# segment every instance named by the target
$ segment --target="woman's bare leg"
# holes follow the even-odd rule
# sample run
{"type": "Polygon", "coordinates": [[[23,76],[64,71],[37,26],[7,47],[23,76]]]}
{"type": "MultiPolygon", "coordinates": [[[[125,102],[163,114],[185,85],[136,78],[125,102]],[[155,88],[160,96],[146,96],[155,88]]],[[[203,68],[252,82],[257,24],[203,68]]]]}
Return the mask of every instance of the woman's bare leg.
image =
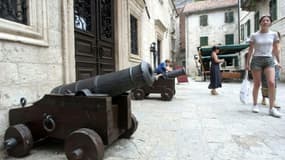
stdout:
{"type": "Polygon", "coordinates": [[[258,94],[260,86],[261,80],[261,70],[253,70],[251,71],[253,78],[253,93],[252,91],[253,99],[253,105],[256,105],[257,103],[258,94]]]}
{"type": "Polygon", "coordinates": [[[267,80],[268,89],[269,103],[270,108],[271,110],[273,106],[274,108],[275,103],[274,105],[275,101],[275,72],[274,68],[270,67],[269,67],[265,69],[265,72],[267,80]]]}

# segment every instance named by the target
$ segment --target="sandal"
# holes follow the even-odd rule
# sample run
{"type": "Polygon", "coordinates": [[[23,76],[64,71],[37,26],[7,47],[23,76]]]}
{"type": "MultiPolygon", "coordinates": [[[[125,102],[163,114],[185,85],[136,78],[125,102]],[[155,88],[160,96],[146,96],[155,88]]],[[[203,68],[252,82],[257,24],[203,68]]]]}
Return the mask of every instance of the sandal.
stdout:
{"type": "Polygon", "coordinates": [[[262,99],[262,103],[260,104],[265,105],[266,105],[266,100],[264,99],[262,99]]]}
{"type": "Polygon", "coordinates": [[[217,91],[213,90],[211,92],[212,95],[218,95],[217,91]]]}

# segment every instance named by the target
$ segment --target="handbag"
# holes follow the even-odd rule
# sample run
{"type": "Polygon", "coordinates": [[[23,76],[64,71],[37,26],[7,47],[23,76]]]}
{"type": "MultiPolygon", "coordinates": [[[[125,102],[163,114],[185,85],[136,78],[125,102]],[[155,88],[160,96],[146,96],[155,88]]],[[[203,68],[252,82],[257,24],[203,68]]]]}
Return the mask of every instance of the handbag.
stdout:
{"type": "Polygon", "coordinates": [[[245,76],[242,82],[240,90],[240,100],[243,104],[247,104],[249,102],[250,96],[250,82],[248,78],[248,71],[246,71],[245,74],[245,76]]]}

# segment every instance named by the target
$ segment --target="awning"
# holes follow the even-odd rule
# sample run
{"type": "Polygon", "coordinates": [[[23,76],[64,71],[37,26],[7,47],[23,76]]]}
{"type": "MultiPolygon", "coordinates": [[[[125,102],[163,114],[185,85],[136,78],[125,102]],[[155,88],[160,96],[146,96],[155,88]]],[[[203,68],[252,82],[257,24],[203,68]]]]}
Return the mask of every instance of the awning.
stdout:
{"type": "MultiPolygon", "coordinates": [[[[239,52],[244,49],[250,46],[248,45],[250,44],[234,44],[230,45],[218,45],[218,46],[220,49],[220,53],[219,55],[231,54],[239,52]]],[[[208,46],[206,47],[199,47],[197,48],[199,52],[200,51],[202,57],[207,56],[211,56],[212,50],[212,46],[208,46]]]]}

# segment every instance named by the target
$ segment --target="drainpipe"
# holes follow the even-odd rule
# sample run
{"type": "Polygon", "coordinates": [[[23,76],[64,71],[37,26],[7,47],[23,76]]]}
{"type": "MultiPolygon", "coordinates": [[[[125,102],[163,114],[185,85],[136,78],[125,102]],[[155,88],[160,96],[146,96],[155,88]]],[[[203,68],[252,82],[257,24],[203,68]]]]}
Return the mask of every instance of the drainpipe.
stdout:
{"type": "Polygon", "coordinates": [[[240,44],[240,11],[241,5],[240,4],[240,0],[238,0],[238,44],[240,44]]]}

